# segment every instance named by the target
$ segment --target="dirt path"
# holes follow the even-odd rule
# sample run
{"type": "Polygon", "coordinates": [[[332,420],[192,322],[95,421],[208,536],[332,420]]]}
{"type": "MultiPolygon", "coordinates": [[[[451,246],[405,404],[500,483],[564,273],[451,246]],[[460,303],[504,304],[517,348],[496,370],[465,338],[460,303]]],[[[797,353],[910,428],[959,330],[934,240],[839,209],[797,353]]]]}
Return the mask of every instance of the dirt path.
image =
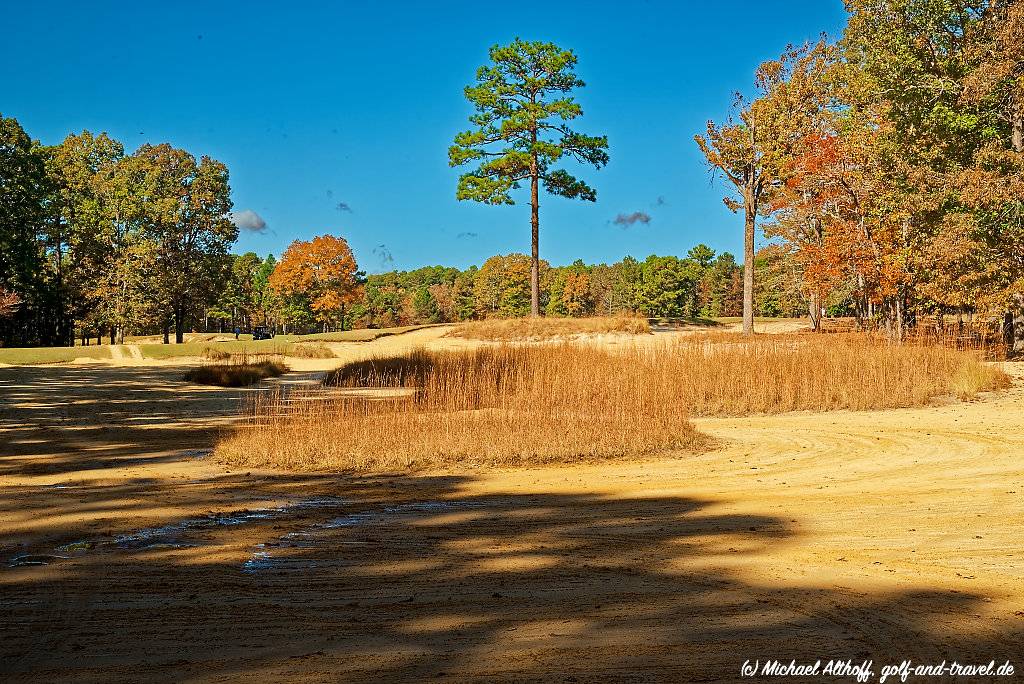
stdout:
{"type": "MultiPolygon", "coordinates": [[[[232,471],[203,456],[242,398],[263,389],[221,390],[184,385],[175,366],[0,368],[0,680],[149,681],[735,681],[744,659],[875,658],[875,671],[893,661],[1010,661],[1024,669],[1024,561],[1019,541],[1024,512],[1024,382],[1019,369],[1012,391],[972,403],[894,411],[701,420],[698,427],[725,440],[724,448],[704,455],[589,466],[375,478],[232,471]]],[[[444,342],[429,330],[346,349],[344,358],[444,342]]],[[[316,369],[284,379],[285,383],[316,381],[316,369]]]]}

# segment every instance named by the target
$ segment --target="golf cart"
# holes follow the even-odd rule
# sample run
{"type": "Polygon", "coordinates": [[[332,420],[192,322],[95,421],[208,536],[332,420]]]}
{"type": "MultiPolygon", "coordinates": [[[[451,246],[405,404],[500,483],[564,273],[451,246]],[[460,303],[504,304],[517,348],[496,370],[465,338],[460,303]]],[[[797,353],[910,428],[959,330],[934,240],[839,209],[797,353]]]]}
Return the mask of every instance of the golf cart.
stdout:
{"type": "Polygon", "coordinates": [[[268,326],[256,326],[253,328],[252,339],[255,340],[268,340],[273,338],[273,333],[268,326]]]}

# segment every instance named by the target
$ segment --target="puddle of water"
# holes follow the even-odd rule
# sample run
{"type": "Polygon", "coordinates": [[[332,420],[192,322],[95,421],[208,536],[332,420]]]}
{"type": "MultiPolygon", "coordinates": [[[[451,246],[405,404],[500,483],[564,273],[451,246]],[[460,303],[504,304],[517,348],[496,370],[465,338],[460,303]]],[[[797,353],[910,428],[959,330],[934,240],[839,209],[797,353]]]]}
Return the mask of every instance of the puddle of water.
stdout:
{"type": "Polygon", "coordinates": [[[69,557],[52,554],[22,554],[11,559],[8,567],[40,566],[44,566],[56,561],[65,560],[69,557]]]}
{"type": "Polygon", "coordinates": [[[332,519],[322,524],[322,528],[327,529],[332,529],[336,528],[349,527],[370,522],[375,517],[375,513],[365,512],[353,514],[332,519]]]}
{"type": "Polygon", "coordinates": [[[177,541],[177,537],[191,531],[246,524],[250,522],[267,520],[288,509],[285,507],[276,508],[244,510],[211,514],[203,517],[186,519],[163,526],[142,529],[135,532],[114,537],[112,544],[125,549],[147,549],[155,547],[182,547],[181,543],[177,541]]]}
{"type": "MultiPolygon", "coordinates": [[[[250,573],[270,569],[271,565],[271,557],[269,552],[265,551],[255,551],[252,555],[243,565],[243,571],[250,573]]],[[[261,543],[257,548],[264,547],[261,543]]]]}
{"type": "Polygon", "coordinates": [[[182,456],[193,459],[200,460],[207,458],[213,453],[213,449],[188,449],[181,452],[182,456]]]}
{"type": "Polygon", "coordinates": [[[345,500],[334,497],[315,497],[301,500],[276,507],[251,509],[212,513],[202,517],[190,518],[166,525],[152,528],[146,528],[129,534],[116,536],[113,541],[118,547],[131,549],[150,548],[158,545],[185,546],[177,538],[188,532],[222,527],[242,525],[253,522],[273,520],[297,511],[329,508],[344,505],[345,500]]]}
{"type": "Polygon", "coordinates": [[[82,540],[59,546],[55,548],[56,551],[66,553],[75,553],[90,550],[98,546],[112,543],[108,540],[82,540]]]}
{"type": "Polygon", "coordinates": [[[304,558],[277,554],[273,554],[270,549],[283,546],[290,548],[308,548],[314,545],[291,541],[287,543],[275,543],[259,544],[249,559],[243,563],[242,570],[248,574],[253,574],[273,570],[277,571],[282,570],[306,569],[316,567],[316,562],[304,558]]]}
{"type": "MultiPolygon", "coordinates": [[[[131,551],[156,550],[169,550],[193,547],[198,543],[182,538],[193,532],[278,519],[299,511],[337,508],[346,504],[346,500],[335,497],[326,496],[306,498],[275,507],[261,508],[212,513],[204,516],[189,518],[165,525],[141,529],[131,533],[102,538],[81,540],[58,546],[53,550],[59,554],[71,554],[80,555],[97,549],[113,547],[131,551]]],[[[69,555],[25,554],[11,559],[11,565],[44,565],[57,560],[67,560],[69,555]]]]}
{"type": "Polygon", "coordinates": [[[425,501],[386,507],[381,512],[365,511],[336,517],[284,535],[273,541],[258,544],[250,558],[243,563],[242,569],[246,574],[317,567],[317,561],[295,557],[286,553],[274,553],[273,549],[309,549],[328,546],[361,545],[369,542],[362,541],[330,539],[331,531],[379,522],[386,522],[387,518],[405,514],[446,512],[462,508],[481,508],[485,503],[470,501],[425,501]]]}

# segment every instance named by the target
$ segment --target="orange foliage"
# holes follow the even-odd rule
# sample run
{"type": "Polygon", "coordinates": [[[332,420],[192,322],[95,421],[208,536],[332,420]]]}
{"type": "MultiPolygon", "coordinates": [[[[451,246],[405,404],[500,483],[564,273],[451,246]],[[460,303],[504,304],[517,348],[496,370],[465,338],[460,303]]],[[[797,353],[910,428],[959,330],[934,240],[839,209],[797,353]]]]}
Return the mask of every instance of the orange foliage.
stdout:
{"type": "Polygon", "coordinates": [[[269,279],[269,286],[283,296],[302,295],[308,297],[312,311],[322,322],[331,322],[339,317],[346,306],[358,300],[361,294],[361,287],[357,275],[358,271],[355,259],[346,239],[329,235],[316,236],[310,241],[294,240],[286,250],[269,279]]]}
{"type": "Polygon", "coordinates": [[[863,301],[881,302],[884,297],[893,295],[908,278],[898,233],[893,230],[893,223],[877,220],[874,203],[879,195],[879,176],[874,157],[879,130],[863,120],[856,125],[848,123],[842,136],[835,131],[813,133],[804,137],[790,164],[788,177],[782,191],[774,199],[772,210],[780,212],[778,221],[768,232],[785,239],[801,268],[805,291],[821,300],[832,291],[847,283],[854,283],[856,296],[863,301]]]}

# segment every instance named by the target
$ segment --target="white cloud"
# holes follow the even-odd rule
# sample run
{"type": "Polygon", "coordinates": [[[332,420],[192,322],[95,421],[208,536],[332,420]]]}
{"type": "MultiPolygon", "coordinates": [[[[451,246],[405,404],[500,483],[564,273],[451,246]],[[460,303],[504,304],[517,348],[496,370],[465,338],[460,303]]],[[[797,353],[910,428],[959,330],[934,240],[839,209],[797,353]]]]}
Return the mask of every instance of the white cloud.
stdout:
{"type": "Polygon", "coordinates": [[[267,225],[263,218],[259,216],[256,212],[250,209],[230,213],[230,220],[241,230],[258,233],[262,233],[266,231],[267,225]]]}

